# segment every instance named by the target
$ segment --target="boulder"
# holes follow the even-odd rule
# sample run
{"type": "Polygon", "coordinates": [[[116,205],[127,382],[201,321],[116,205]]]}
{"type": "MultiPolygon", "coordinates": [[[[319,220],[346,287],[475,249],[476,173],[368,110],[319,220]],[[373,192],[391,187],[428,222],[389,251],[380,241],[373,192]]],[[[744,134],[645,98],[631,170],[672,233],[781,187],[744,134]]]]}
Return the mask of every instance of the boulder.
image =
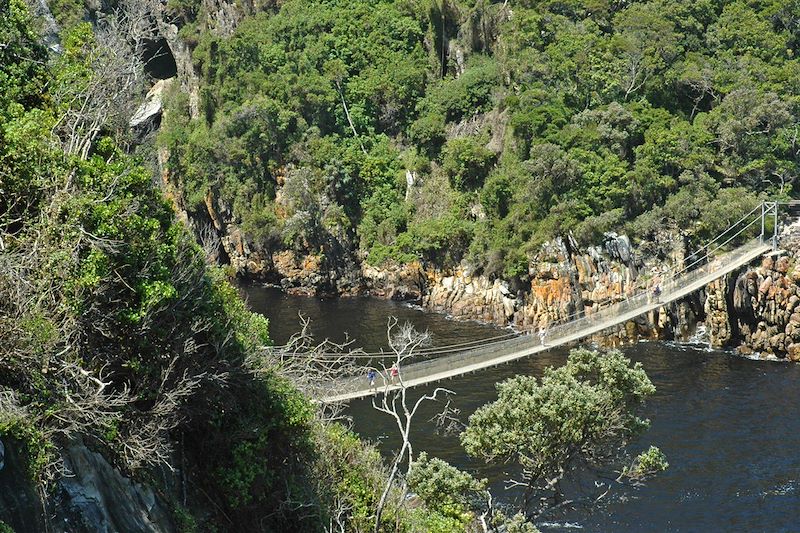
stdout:
{"type": "Polygon", "coordinates": [[[139,135],[145,135],[159,127],[163,110],[163,98],[166,91],[170,86],[175,78],[171,78],[157,81],[148,92],[143,103],[139,106],[129,122],[130,128],[139,135]]]}
{"type": "Polygon", "coordinates": [[[761,297],[766,296],[772,286],[773,281],[771,276],[767,276],[759,285],[758,292],[761,297]]]}
{"type": "Polygon", "coordinates": [[[791,343],[787,348],[787,356],[789,360],[796,362],[800,362],[800,343],[791,343]]]}
{"type": "Polygon", "coordinates": [[[737,347],[737,352],[741,355],[752,355],[754,352],[752,348],[750,346],[746,345],[739,345],[741,346],[737,347]]]}
{"type": "Polygon", "coordinates": [[[784,352],[785,337],[786,338],[784,333],[778,333],[770,337],[769,342],[769,347],[775,351],[784,352]]]}
{"type": "Polygon", "coordinates": [[[604,234],[604,247],[610,259],[618,261],[624,264],[628,265],[632,257],[630,241],[628,237],[624,235],[619,235],[613,232],[604,234]]]}

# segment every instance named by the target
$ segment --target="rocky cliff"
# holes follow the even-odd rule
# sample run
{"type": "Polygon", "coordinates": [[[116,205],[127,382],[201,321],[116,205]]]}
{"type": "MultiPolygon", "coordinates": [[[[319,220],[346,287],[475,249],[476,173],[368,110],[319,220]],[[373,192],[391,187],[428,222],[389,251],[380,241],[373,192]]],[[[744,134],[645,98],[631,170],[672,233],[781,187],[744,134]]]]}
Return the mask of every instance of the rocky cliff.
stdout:
{"type": "MultiPolygon", "coordinates": [[[[460,271],[446,277],[435,272],[430,278],[430,290],[422,302],[429,308],[447,312],[455,316],[472,318],[515,327],[522,330],[532,330],[569,320],[579,313],[590,315],[600,308],[623,300],[630,295],[647,288],[649,281],[664,273],[669,264],[654,258],[645,260],[631,248],[629,240],[624,236],[609,233],[602,245],[582,250],[572,241],[558,240],[545,246],[529,265],[529,281],[523,285],[497,280],[490,281],[484,276],[470,276],[469,272],[460,271]]],[[[687,334],[695,322],[702,317],[702,307],[688,299],[609,331],[593,340],[611,344],[617,344],[642,338],[670,338],[687,334]]],[[[683,242],[678,238],[678,245],[666,252],[671,260],[681,260],[683,256],[683,242]]]]}
{"type": "MultiPolygon", "coordinates": [[[[665,234],[636,251],[626,236],[609,233],[600,245],[581,249],[570,239],[558,239],[543,246],[540,252],[530,261],[527,281],[494,279],[473,271],[467,265],[447,270],[416,262],[378,267],[360,261],[340,246],[332,246],[313,254],[301,254],[291,250],[269,248],[250,241],[234,221],[230,208],[209,194],[205,213],[191,215],[181,208],[180,193],[173,194],[180,217],[195,228],[203,241],[211,260],[229,264],[237,274],[245,278],[271,282],[294,294],[340,296],[367,294],[388,299],[416,301],[428,310],[446,313],[458,319],[475,320],[530,331],[569,319],[580,311],[587,314],[647,288],[649,283],[685,261],[686,245],[680,234],[665,234]]],[[[741,346],[741,350],[800,360],[800,308],[794,312],[800,298],[799,275],[794,268],[797,246],[765,261],[760,267],[715,281],[696,294],[595,336],[592,341],[614,346],[642,339],[686,339],[700,323],[706,326],[711,344],[718,347],[741,346]]],[[[791,241],[785,235],[781,246],[791,241]]]]}
{"type": "MultiPolygon", "coordinates": [[[[367,292],[378,297],[416,300],[429,310],[447,313],[455,318],[476,320],[530,331],[570,319],[577,313],[591,314],[601,307],[624,300],[627,296],[647,288],[650,281],[664,274],[670,265],[682,264],[685,246],[682,239],[666,239],[648,259],[633,249],[627,237],[613,234],[607,235],[602,245],[581,250],[574,241],[559,239],[545,245],[529,265],[528,279],[524,282],[495,279],[473,272],[466,266],[452,270],[443,270],[424,266],[419,263],[381,268],[366,266],[362,268],[363,286],[367,292]]],[[[667,338],[684,337],[691,333],[697,323],[705,318],[704,295],[698,294],[597,336],[594,340],[614,345],[642,338],[667,338]]]]}
{"type": "Polygon", "coordinates": [[[30,483],[19,483],[26,478],[25,465],[16,442],[11,439],[0,440],[0,515],[16,533],[39,533],[46,530],[55,533],[106,533],[129,532],[171,533],[176,531],[167,506],[152,488],[127,478],[99,453],[92,451],[79,441],[64,447],[61,453],[65,475],[58,480],[52,490],[40,493],[30,483]]]}
{"type": "Polygon", "coordinates": [[[707,286],[708,297],[705,304],[710,343],[715,346],[738,346],[738,350],[745,355],[755,354],[762,357],[788,358],[793,361],[800,361],[800,270],[797,259],[800,255],[799,226],[789,226],[782,237],[779,250],[762,259],[760,266],[747,269],[707,286]]]}

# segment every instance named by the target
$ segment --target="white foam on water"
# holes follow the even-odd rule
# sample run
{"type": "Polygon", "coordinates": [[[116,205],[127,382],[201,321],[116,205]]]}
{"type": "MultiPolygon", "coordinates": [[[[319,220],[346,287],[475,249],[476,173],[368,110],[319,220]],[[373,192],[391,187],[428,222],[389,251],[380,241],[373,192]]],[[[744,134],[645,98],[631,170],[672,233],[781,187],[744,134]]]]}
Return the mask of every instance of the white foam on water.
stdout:
{"type": "Polygon", "coordinates": [[[566,522],[562,523],[556,522],[543,522],[536,525],[548,528],[571,529],[583,529],[583,526],[579,524],[571,522],[566,522]]]}
{"type": "Polygon", "coordinates": [[[798,492],[797,491],[797,482],[793,480],[778,486],[770,490],[762,492],[760,495],[763,497],[770,496],[782,496],[798,492]]]}
{"type": "Polygon", "coordinates": [[[693,344],[709,344],[708,334],[706,326],[702,323],[698,323],[693,334],[687,339],[687,342],[693,344]]]}

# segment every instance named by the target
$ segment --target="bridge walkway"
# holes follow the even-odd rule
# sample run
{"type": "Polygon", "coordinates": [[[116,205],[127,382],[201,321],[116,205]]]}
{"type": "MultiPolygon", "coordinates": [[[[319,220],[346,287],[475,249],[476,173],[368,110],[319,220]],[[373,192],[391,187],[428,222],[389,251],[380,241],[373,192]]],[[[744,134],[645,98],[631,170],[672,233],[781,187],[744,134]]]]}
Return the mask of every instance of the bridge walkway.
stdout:
{"type": "MultiPolygon", "coordinates": [[[[658,299],[649,291],[642,292],[595,312],[588,311],[585,315],[565,323],[549,328],[543,345],[537,335],[524,335],[429,360],[409,364],[400,369],[400,378],[404,387],[414,387],[436,382],[503,364],[553,348],[570,344],[612,327],[619,325],[693,293],[711,282],[747,265],[760,256],[773,249],[774,244],[759,237],[693,270],[686,271],[661,284],[662,291],[658,299]]],[[[368,396],[373,394],[364,375],[336,379],[327,393],[319,400],[325,403],[339,402],[368,396]]],[[[382,372],[377,379],[385,381],[377,387],[380,392],[399,389],[400,385],[387,384],[382,372]]]]}

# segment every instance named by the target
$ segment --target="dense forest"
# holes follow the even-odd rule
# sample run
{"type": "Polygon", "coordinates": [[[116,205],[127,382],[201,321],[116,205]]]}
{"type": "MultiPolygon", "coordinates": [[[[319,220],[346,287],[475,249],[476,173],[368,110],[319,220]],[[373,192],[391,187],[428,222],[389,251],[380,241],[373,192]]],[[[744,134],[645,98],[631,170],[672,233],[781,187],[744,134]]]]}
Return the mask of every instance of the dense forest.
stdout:
{"type": "Polygon", "coordinates": [[[254,247],[330,255],[345,249],[374,265],[420,259],[445,268],[465,261],[480,272],[508,279],[526,274],[529,260],[543,241],[572,232],[580,244],[596,243],[607,230],[624,231],[636,240],[651,239],[660,229],[679,230],[698,241],[715,234],[756,203],[758,196],[789,197],[798,168],[798,60],[800,5],[782,1],[665,0],[634,2],[592,0],[491,2],[486,0],[323,1],[289,0],[252,5],[229,36],[212,25],[213,15],[191,1],[169,3],[200,78],[199,103],[194,113],[186,96],[174,95],[159,142],[170,150],[169,172],[186,196],[189,211],[204,216],[208,194],[220,199],[254,247]]]}

